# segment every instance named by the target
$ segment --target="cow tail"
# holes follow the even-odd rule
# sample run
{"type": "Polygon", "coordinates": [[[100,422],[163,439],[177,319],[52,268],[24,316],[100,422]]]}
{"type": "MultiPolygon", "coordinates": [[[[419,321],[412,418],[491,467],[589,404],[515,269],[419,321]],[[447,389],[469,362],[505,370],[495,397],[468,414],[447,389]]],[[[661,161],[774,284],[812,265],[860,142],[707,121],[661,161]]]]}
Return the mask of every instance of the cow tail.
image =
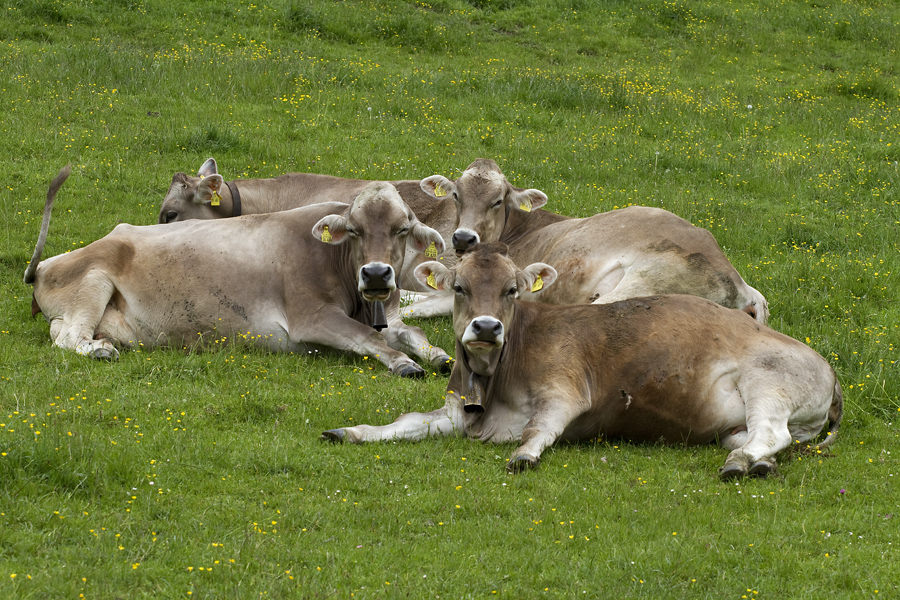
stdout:
{"type": "Polygon", "coordinates": [[[820,449],[830,447],[836,439],[839,426],[843,412],[843,396],[842,389],[839,382],[835,379],[834,391],[831,405],[828,412],[828,416],[829,426],[826,437],[818,446],[820,449]]]}
{"type": "Polygon", "coordinates": [[[24,275],[24,282],[29,284],[34,283],[36,270],[45,244],[48,232],[52,206],[56,196],[59,190],[68,177],[71,171],[71,165],[67,163],[60,171],[51,183],[47,194],[41,227],[39,236],[34,253],[24,275]]]}

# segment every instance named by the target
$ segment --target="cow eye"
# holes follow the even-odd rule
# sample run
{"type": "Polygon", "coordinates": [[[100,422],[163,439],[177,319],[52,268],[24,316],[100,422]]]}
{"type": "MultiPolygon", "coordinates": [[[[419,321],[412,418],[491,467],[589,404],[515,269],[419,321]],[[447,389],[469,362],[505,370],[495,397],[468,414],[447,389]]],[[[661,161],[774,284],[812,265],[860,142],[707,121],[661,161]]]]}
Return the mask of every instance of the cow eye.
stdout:
{"type": "Polygon", "coordinates": [[[359,232],[353,228],[347,227],[346,230],[347,235],[351,237],[352,238],[358,238],[359,236],[359,232]]]}
{"type": "Polygon", "coordinates": [[[516,286],[512,286],[507,292],[507,296],[516,297],[518,296],[518,291],[516,286]]]}
{"type": "Polygon", "coordinates": [[[464,291],[462,287],[458,284],[454,284],[453,286],[453,290],[456,294],[460,294],[460,295],[464,294],[464,291]]]}
{"type": "Polygon", "coordinates": [[[176,219],[178,215],[177,211],[167,211],[164,218],[165,219],[165,223],[170,223],[176,220],[176,219]]]}
{"type": "Polygon", "coordinates": [[[497,200],[491,207],[493,209],[497,209],[501,207],[503,203],[503,199],[499,199],[501,200],[497,200]]]}
{"type": "Polygon", "coordinates": [[[399,236],[405,236],[409,234],[410,229],[408,226],[402,228],[398,230],[396,235],[399,236]]]}

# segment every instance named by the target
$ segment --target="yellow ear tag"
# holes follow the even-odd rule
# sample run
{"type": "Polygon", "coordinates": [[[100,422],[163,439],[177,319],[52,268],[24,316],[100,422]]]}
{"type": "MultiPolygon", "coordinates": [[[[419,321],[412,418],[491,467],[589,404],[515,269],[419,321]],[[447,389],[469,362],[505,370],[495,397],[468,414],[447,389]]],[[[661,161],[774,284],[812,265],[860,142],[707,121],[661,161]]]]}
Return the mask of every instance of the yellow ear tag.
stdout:
{"type": "Polygon", "coordinates": [[[530,204],[526,202],[522,202],[519,207],[522,210],[526,212],[530,212],[531,210],[531,206],[530,204]]]}
{"type": "Polygon", "coordinates": [[[434,191],[435,196],[438,197],[443,197],[447,195],[447,193],[442,187],[440,184],[435,184],[434,191]]]}
{"type": "Polygon", "coordinates": [[[426,279],[426,282],[428,286],[436,290],[438,289],[438,287],[434,277],[434,273],[429,273],[426,279]]]}
{"type": "Polygon", "coordinates": [[[437,258],[438,255],[435,242],[432,242],[428,248],[426,249],[424,253],[427,258],[433,258],[431,259],[437,258]]]}
{"type": "Polygon", "coordinates": [[[331,242],[332,240],[332,236],[329,231],[327,226],[325,226],[321,235],[321,241],[327,243],[331,242]]]}
{"type": "Polygon", "coordinates": [[[542,279],[540,275],[538,275],[537,278],[533,284],[531,290],[532,292],[536,292],[540,291],[543,287],[543,283],[542,279]]]}
{"type": "Polygon", "coordinates": [[[211,206],[219,206],[222,200],[221,195],[217,192],[219,191],[213,191],[212,194],[211,206]]]}

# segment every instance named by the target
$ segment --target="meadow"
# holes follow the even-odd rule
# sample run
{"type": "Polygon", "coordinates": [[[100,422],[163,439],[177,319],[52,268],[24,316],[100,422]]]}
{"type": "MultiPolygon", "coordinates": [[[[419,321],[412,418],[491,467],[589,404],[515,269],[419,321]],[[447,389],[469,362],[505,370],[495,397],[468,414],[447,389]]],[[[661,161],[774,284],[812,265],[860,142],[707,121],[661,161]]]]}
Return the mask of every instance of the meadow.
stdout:
{"type": "MultiPolygon", "coordinates": [[[[0,13],[0,598],[637,598],[889,598],[898,596],[898,410],[900,222],[900,5],[890,0],[271,0],[219,2],[208,0],[10,0],[0,13]],[[438,407],[448,378],[434,373],[417,382],[393,377],[374,359],[343,354],[276,355],[244,345],[125,351],[117,363],[94,362],[51,346],[45,319],[31,316],[31,289],[21,278],[36,243],[47,184],[69,162],[74,171],[58,196],[44,257],[90,244],[121,222],[152,225],[174,172],[193,172],[212,155],[226,180],[304,171],[367,179],[417,179],[438,173],[455,179],[475,157],[494,158],[514,185],[545,190],[550,210],[579,217],[630,205],[660,206],[711,231],[742,276],[769,299],[772,327],[808,344],[830,361],[844,387],[845,411],[838,442],[826,451],[796,447],[781,456],[776,477],[725,483],[716,474],[727,453],[718,447],[671,447],[605,439],[548,449],[538,470],[511,477],[504,470],[512,445],[492,446],[460,439],[350,446],[321,442],[320,432],[351,423],[388,423],[401,413],[438,407]]],[[[417,320],[435,345],[454,348],[449,319],[417,320]]]]}

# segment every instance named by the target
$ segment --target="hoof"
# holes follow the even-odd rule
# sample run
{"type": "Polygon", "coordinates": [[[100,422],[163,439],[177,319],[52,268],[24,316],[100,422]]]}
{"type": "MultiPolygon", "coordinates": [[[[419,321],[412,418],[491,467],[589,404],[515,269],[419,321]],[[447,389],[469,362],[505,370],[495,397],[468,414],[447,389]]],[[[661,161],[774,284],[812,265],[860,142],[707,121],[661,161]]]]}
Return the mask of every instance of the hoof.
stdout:
{"type": "Polygon", "coordinates": [[[749,475],[756,477],[765,477],[776,472],[777,466],[774,460],[766,458],[758,460],[752,464],[748,472],[749,475]]]}
{"type": "Polygon", "coordinates": [[[722,480],[730,480],[739,478],[745,476],[747,472],[742,466],[734,464],[725,464],[719,471],[719,475],[722,480]]]}
{"type": "Polygon", "coordinates": [[[328,431],[322,433],[321,438],[322,440],[337,443],[342,443],[344,439],[345,435],[345,431],[342,427],[341,429],[328,430],[328,431]]]}
{"type": "Polygon", "coordinates": [[[451,372],[455,363],[454,359],[448,355],[444,354],[435,361],[434,363],[440,373],[446,374],[451,372]]]}
{"type": "Polygon", "coordinates": [[[526,470],[536,468],[539,463],[539,458],[526,454],[521,454],[510,459],[507,465],[507,472],[512,473],[520,473],[526,470]]]}
{"type": "Polygon", "coordinates": [[[118,351],[114,348],[97,348],[90,353],[90,357],[94,359],[101,360],[115,361],[119,359],[119,355],[118,351]]]}
{"type": "Polygon", "coordinates": [[[423,378],[425,375],[425,371],[415,363],[400,365],[397,369],[396,374],[402,377],[417,378],[423,378]]]}

